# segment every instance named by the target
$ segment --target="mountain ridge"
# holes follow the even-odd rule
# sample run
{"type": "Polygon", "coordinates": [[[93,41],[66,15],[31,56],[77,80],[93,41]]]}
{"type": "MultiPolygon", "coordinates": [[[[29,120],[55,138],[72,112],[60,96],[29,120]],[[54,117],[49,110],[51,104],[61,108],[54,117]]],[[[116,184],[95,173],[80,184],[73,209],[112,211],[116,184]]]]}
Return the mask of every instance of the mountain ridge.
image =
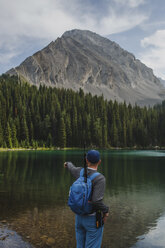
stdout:
{"type": "Polygon", "coordinates": [[[77,91],[81,87],[85,93],[89,92],[93,95],[102,95],[109,100],[116,100],[120,102],[126,101],[128,103],[142,105],[152,105],[165,99],[165,89],[160,82],[158,78],[155,77],[151,68],[149,68],[138,60],[134,55],[121,48],[118,44],[106,38],[87,30],[76,30],[67,31],[59,38],[52,42],[47,46],[26,59],[19,66],[8,71],[7,73],[11,75],[18,74],[30,83],[35,85],[44,84],[48,86],[70,88],[77,91]]]}

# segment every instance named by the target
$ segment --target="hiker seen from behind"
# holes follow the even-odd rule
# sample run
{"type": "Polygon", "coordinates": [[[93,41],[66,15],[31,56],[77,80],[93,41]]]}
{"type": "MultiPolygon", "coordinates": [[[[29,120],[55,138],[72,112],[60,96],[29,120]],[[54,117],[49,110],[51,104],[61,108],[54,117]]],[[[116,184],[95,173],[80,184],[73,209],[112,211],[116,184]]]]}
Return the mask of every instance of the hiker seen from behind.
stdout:
{"type": "Polygon", "coordinates": [[[76,215],[76,219],[75,228],[76,234],[77,248],[100,248],[101,246],[103,234],[104,224],[108,215],[109,209],[103,202],[104,193],[105,189],[105,177],[101,173],[97,172],[98,167],[101,163],[100,154],[97,150],[90,150],[87,154],[85,159],[87,167],[87,179],[86,176],[85,169],[82,167],[76,167],[70,162],[65,162],[64,165],[76,179],[70,188],[68,203],[71,209],[76,215]]]}

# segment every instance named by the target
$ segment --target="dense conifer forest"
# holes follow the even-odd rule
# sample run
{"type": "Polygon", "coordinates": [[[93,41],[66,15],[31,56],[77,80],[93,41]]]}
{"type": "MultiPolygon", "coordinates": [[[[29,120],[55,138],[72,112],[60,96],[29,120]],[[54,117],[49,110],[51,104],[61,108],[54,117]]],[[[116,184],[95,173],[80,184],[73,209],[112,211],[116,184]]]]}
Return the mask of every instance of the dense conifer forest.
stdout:
{"type": "Polygon", "coordinates": [[[84,142],[90,147],[108,148],[113,147],[136,147],[142,148],[158,146],[165,146],[165,101],[158,105],[151,108],[127,105],[126,103],[120,103],[104,100],[103,96],[92,96],[90,93],[85,95],[81,88],[78,93],[71,90],[61,89],[43,86],[37,87],[19,81],[17,77],[10,77],[3,74],[0,78],[0,147],[8,148],[23,147],[29,148],[46,147],[83,147],[84,142]]]}

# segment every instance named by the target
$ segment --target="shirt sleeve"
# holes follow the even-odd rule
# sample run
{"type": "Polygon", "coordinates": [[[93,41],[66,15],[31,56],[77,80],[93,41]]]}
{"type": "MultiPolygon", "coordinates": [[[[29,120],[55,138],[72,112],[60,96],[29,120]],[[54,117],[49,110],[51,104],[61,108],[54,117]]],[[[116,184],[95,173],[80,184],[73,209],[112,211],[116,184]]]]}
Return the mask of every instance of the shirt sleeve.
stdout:
{"type": "Polygon", "coordinates": [[[75,167],[71,162],[67,162],[67,169],[69,170],[73,177],[74,176],[76,179],[79,178],[81,169],[83,168],[79,167],[75,167]]]}
{"type": "Polygon", "coordinates": [[[107,213],[109,211],[109,207],[106,206],[103,202],[104,193],[105,189],[105,177],[103,175],[99,175],[96,179],[96,181],[94,178],[93,185],[92,202],[93,206],[93,210],[95,211],[100,210],[104,213],[107,213]]]}

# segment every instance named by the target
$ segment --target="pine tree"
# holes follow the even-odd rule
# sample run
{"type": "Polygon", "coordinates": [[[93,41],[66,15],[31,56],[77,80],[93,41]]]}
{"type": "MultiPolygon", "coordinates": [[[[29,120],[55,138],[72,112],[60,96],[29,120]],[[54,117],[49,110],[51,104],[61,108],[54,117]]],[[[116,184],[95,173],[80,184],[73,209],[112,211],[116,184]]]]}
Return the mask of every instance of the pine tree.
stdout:
{"type": "Polygon", "coordinates": [[[47,139],[46,145],[47,147],[51,147],[53,142],[52,143],[52,138],[51,133],[49,133],[47,139]]]}
{"type": "Polygon", "coordinates": [[[0,147],[3,147],[3,131],[1,123],[0,124],[0,147]]]}
{"type": "Polygon", "coordinates": [[[59,122],[58,135],[58,143],[59,147],[63,148],[66,147],[66,130],[64,121],[63,117],[61,117],[59,122]]]}
{"type": "Polygon", "coordinates": [[[98,147],[102,147],[103,145],[102,140],[103,142],[102,137],[102,129],[101,122],[100,118],[97,118],[93,124],[94,135],[93,139],[94,137],[93,141],[94,139],[94,144],[98,147]]]}
{"type": "Polygon", "coordinates": [[[12,123],[11,128],[11,134],[13,147],[16,147],[14,148],[18,147],[18,143],[17,136],[16,127],[14,123],[12,123]]]}
{"type": "Polygon", "coordinates": [[[28,145],[29,141],[29,133],[26,120],[25,116],[21,119],[20,128],[20,135],[21,141],[26,141],[28,145]]]}
{"type": "Polygon", "coordinates": [[[70,117],[71,116],[67,115],[65,120],[66,122],[66,145],[67,147],[71,147],[72,145],[72,133],[71,122],[70,117]]]}
{"type": "Polygon", "coordinates": [[[73,108],[71,114],[71,118],[72,132],[73,146],[76,146],[78,138],[78,130],[77,115],[77,110],[75,105],[73,105],[73,108]]]}
{"type": "Polygon", "coordinates": [[[111,128],[111,136],[112,146],[117,147],[118,146],[118,142],[119,138],[118,135],[118,131],[115,120],[114,118],[113,121],[111,128]]]}
{"type": "Polygon", "coordinates": [[[132,147],[133,145],[133,139],[132,126],[132,122],[128,120],[127,127],[127,143],[128,147],[132,147]]]}
{"type": "Polygon", "coordinates": [[[8,148],[12,148],[12,142],[11,133],[11,129],[9,124],[8,121],[6,126],[5,133],[5,141],[6,145],[8,148]]]}
{"type": "Polygon", "coordinates": [[[105,105],[102,113],[102,146],[106,148],[108,144],[108,130],[107,119],[107,115],[105,107],[105,105]]]}
{"type": "Polygon", "coordinates": [[[122,130],[122,142],[121,142],[124,148],[125,147],[127,146],[127,134],[126,121],[124,116],[123,122],[122,125],[123,123],[122,130]]]}
{"type": "Polygon", "coordinates": [[[82,141],[83,139],[83,144],[87,144],[85,145],[90,146],[92,142],[92,134],[90,129],[91,125],[91,115],[86,113],[84,115],[83,131],[83,136],[82,141]]]}
{"type": "Polygon", "coordinates": [[[119,107],[120,107],[122,106],[118,104],[117,101],[115,101],[113,107],[113,117],[115,120],[113,122],[113,127],[115,131],[114,137],[114,141],[116,144],[116,146],[120,146],[121,145],[122,137],[121,138],[122,134],[122,126],[121,122],[122,123],[119,112],[119,107]]]}

